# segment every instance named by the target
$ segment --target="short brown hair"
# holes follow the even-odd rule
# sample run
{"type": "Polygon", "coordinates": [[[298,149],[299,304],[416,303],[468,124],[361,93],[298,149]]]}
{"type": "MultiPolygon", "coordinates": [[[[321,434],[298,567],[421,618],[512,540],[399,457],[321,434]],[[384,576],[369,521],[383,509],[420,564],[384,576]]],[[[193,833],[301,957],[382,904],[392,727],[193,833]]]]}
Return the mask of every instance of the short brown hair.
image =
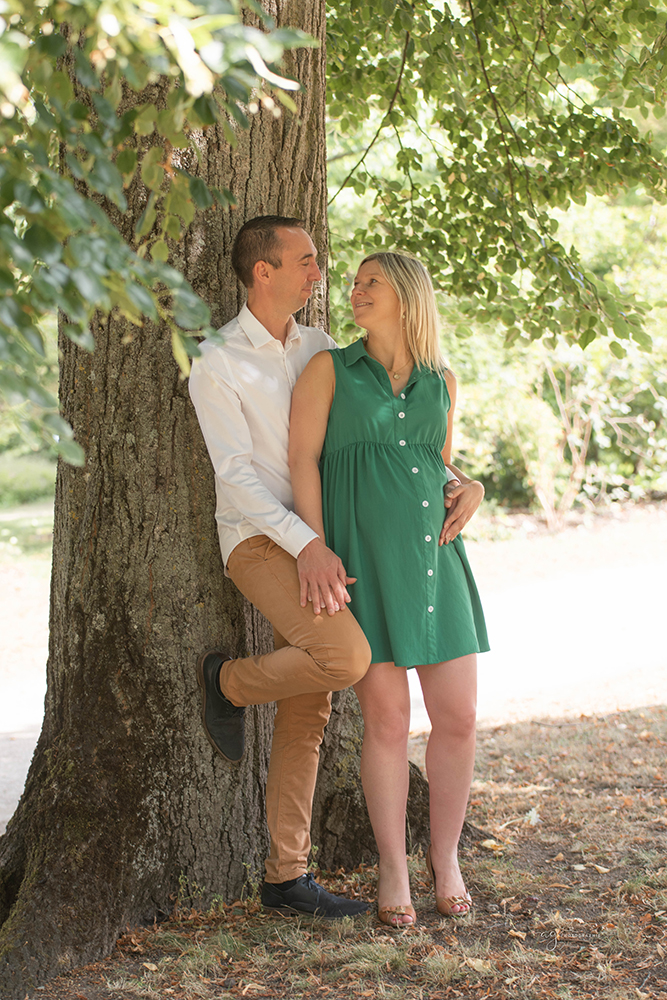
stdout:
{"type": "Polygon", "coordinates": [[[282,266],[281,242],[277,231],[282,228],[305,228],[303,220],[297,218],[266,215],[254,218],[246,222],[238,232],[233,243],[231,258],[232,266],[238,278],[247,289],[253,286],[253,268],[258,261],[264,261],[277,269],[282,266]]]}

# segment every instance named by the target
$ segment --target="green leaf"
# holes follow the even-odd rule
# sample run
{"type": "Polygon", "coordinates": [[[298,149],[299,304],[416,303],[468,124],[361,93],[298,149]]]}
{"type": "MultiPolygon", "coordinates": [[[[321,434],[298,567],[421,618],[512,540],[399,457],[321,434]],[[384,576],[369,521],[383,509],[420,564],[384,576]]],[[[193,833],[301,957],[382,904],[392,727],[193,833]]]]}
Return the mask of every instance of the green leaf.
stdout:
{"type": "Polygon", "coordinates": [[[174,291],[172,307],[174,319],[181,328],[187,330],[199,330],[210,322],[210,311],[208,307],[192,290],[189,286],[184,286],[174,291]]]}
{"type": "Polygon", "coordinates": [[[616,357],[620,359],[624,358],[626,355],[626,350],[621,344],[616,341],[611,341],[609,345],[610,350],[612,354],[616,357]]]}
{"type": "Polygon", "coordinates": [[[155,194],[151,194],[148,200],[146,208],[139,218],[135,231],[137,237],[141,237],[147,235],[152,229],[156,221],[155,194]]]}
{"type": "Polygon", "coordinates": [[[81,268],[75,268],[71,270],[71,279],[84,301],[90,305],[98,306],[109,309],[109,299],[107,290],[95,273],[90,270],[85,270],[81,268]]]}
{"type": "Polygon", "coordinates": [[[64,439],[73,439],[73,431],[69,423],[57,413],[46,413],[43,418],[44,425],[55,434],[64,439]]]}
{"type": "Polygon", "coordinates": [[[127,184],[128,179],[133,175],[136,168],[137,160],[137,154],[134,150],[128,149],[122,149],[119,153],[116,159],[116,168],[123,174],[124,180],[127,184]]]}
{"type": "Polygon", "coordinates": [[[40,35],[36,42],[36,47],[38,51],[50,57],[55,60],[64,55],[67,50],[67,44],[66,39],[60,34],[56,32],[49,35],[40,35]]]}
{"type": "Polygon", "coordinates": [[[98,94],[93,94],[92,100],[100,120],[106,127],[112,130],[118,126],[119,122],[114,108],[105,97],[98,94]]]}
{"type": "Polygon", "coordinates": [[[165,235],[176,240],[180,239],[181,235],[181,224],[179,218],[172,215],[166,217],[163,222],[162,230],[165,235]]]}
{"type": "Polygon", "coordinates": [[[175,359],[181,371],[186,378],[190,373],[190,362],[181,337],[176,329],[172,329],[172,351],[175,359]]]}
{"type": "Polygon", "coordinates": [[[28,248],[34,257],[40,259],[49,265],[57,262],[61,259],[63,252],[63,248],[61,244],[53,234],[42,225],[33,225],[26,232],[24,236],[24,243],[28,248]]]}
{"type": "Polygon", "coordinates": [[[13,262],[17,266],[26,270],[30,270],[34,264],[34,259],[28,248],[15,234],[13,228],[7,225],[0,225],[0,242],[4,247],[8,254],[10,262],[13,262]]]}
{"type": "Polygon", "coordinates": [[[194,101],[193,109],[197,117],[202,125],[214,125],[218,119],[218,109],[214,100],[206,95],[202,95],[194,101]]]}
{"type": "Polygon", "coordinates": [[[643,351],[651,352],[653,347],[652,337],[642,329],[633,329],[631,332],[632,341],[633,339],[643,351]]]}
{"type": "Polygon", "coordinates": [[[150,292],[144,287],[136,282],[130,282],[125,286],[125,291],[129,299],[137,308],[140,313],[155,321],[159,319],[154,299],[150,292]]]}
{"type": "Polygon", "coordinates": [[[55,444],[56,450],[61,458],[67,463],[76,467],[81,467],[85,466],[86,458],[83,448],[77,443],[70,438],[60,438],[55,444]]]}
{"type": "Polygon", "coordinates": [[[97,156],[93,168],[88,176],[88,183],[97,191],[105,195],[122,210],[127,209],[127,202],[123,190],[123,180],[120,172],[112,162],[105,157],[97,156]]]}
{"type": "Polygon", "coordinates": [[[91,354],[95,348],[95,343],[93,335],[89,328],[85,327],[78,327],[71,324],[63,324],[62,331],[70,340],[91,354]]]}
{"type": "Polygon", "coordinates": [[[157,109],[151,105],[147,105],[134,119],[134,130],[138,136],[146,136],[151,134],[154,130],[157,117],[157,109]]]}
{"type": "Polygon", "coordinates": [[[161,146],[157,146],[150,149],[143,158],[141,166],[141,176],[144,183],[150,190],[156,191],[160,188],[164,178],[164,169],[160,164],[164,157],[164,150],[161,146]]]}
{"type": "Polygon", "coordinates": [[[166,262],[169,257],[169,249],[167,243],[163,240],[158,240],[151,246],[151,256],[154,261],[166,262]]]}
{"type": "Polygon", "coordinates": [[[205,182],[200,178],[194,176],[189,178],[189,187],[192,198],[198,208],[203,210],[208,208],[214,204],[214,199],[205,182]]]}
{"type": "Polygon", "coordinates": [[[75,47],[74,51],[75,73],[80,83],[89,90],[97,90],[99,86],[99,80],[88,59],[84,54],[81,49],[75,47]]]}

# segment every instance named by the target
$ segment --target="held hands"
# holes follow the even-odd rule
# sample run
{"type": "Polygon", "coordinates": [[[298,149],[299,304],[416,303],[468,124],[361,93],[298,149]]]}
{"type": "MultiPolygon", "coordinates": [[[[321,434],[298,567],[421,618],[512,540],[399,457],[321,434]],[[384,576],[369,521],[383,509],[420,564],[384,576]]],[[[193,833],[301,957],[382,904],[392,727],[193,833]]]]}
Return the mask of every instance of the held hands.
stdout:
{"type": "Polygon", "coordinates": [[[300,583],[300,605],[306,608],[308,600],[312,600],[313,610],[317,616],[324,607],[332,617],[336,612],[344,609],[351,599],[346,588],[348,584],[354,583],[357,578],[348,577],[344,566],[338,556],[319,539],[315,538],[302,549],[297,558],[297,565],[300,583]]]}
{"type": "Polygon", "coordinates": [[[470,481],[464,484],[452,481],[446,485],[444,505],[448,510],[439,539],[439,545],[447,544],[455,538],[466,525],[478,508],[485,493],[483,485],[477,481],[470,481]]]}

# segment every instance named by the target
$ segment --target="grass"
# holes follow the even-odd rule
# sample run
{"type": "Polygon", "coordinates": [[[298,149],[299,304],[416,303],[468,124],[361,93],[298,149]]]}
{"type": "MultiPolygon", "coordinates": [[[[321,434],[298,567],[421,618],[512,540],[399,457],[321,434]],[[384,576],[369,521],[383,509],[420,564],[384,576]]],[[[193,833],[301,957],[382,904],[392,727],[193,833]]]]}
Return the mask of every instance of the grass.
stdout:
{"type": "MultiPolygon", "coordinates": [[[[38,994],[48,1000],[132,1000],[137,997],[164,1000],[217,1000],[243,997],[341,1000],[360,996],[396,1000],[438,1000],[451,997],[525,1000],[667,999],[667,786],[665,758],[667,709],[659,707],[555,724],[522,723],[480,733],[478,761],[468,819],[485,833],[462,851],[463,868],[475,902],[474,914],[462,921],[444,920],[436,913],[422,855],[411,857],[411,876],[419,926],[414,930],[391,932],[372,916],[332,923],[284,918],[263,913],[256,898],[218,904],[205,914],[187,906],[160,927],[138,930],[121,938],[111,958],[50,983],[38,994]]],[[[372,901],[377,871],[365,865],[354,872],[320,875],[333,892],[355,885],[372,901]]],[[[413,740],[412,758],[423,763],[424,739],[413,740]]]]}
{"type": "Polygon", "coordinates": [[[37,501],[52,501],[55,489],[56,461],[41,455],[15,455],[7,452],[0,455],[0,508],[37,501]]]}
{"type": "Polygon", "coordinates": [[[53,509],[49,502],[22,505],[18,508],[0,509],[0,561],[9,561],[14,562],[29,557],[33,563],[35,559],[50,563],[53,537],[53,509]]]}

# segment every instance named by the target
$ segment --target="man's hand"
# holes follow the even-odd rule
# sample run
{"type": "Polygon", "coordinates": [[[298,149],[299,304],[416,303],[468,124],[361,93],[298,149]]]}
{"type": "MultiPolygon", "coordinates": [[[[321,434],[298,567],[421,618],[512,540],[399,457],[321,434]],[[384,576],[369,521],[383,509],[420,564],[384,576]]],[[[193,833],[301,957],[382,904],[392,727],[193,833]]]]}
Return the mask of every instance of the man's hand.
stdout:
{"type": "Polygon", "coordinates": [[[346,575],[346,570],[338,556],[322,542],[320,538],[315,538],[302,549],[297,558],[297,565],[300,583],[300,605],[306,608],[308,600],[312,600],[313,610],[316,615],[325,607],[329,615],[334,615],[337,611],[342,610],[351,599],[346,588],[348,584],[355,583],[357,578],[351,578],[346,575]]]}
{"type": "Polygon", "coordinates": [[[447,544],[455,538],[466,525],[478,508],[485,493],[483,485],[477,481],[472,481],[462,484],[451,481],[445,489],[445,496],[444,505],[448,510],[439,539],[439,545],[447,544]]]}

